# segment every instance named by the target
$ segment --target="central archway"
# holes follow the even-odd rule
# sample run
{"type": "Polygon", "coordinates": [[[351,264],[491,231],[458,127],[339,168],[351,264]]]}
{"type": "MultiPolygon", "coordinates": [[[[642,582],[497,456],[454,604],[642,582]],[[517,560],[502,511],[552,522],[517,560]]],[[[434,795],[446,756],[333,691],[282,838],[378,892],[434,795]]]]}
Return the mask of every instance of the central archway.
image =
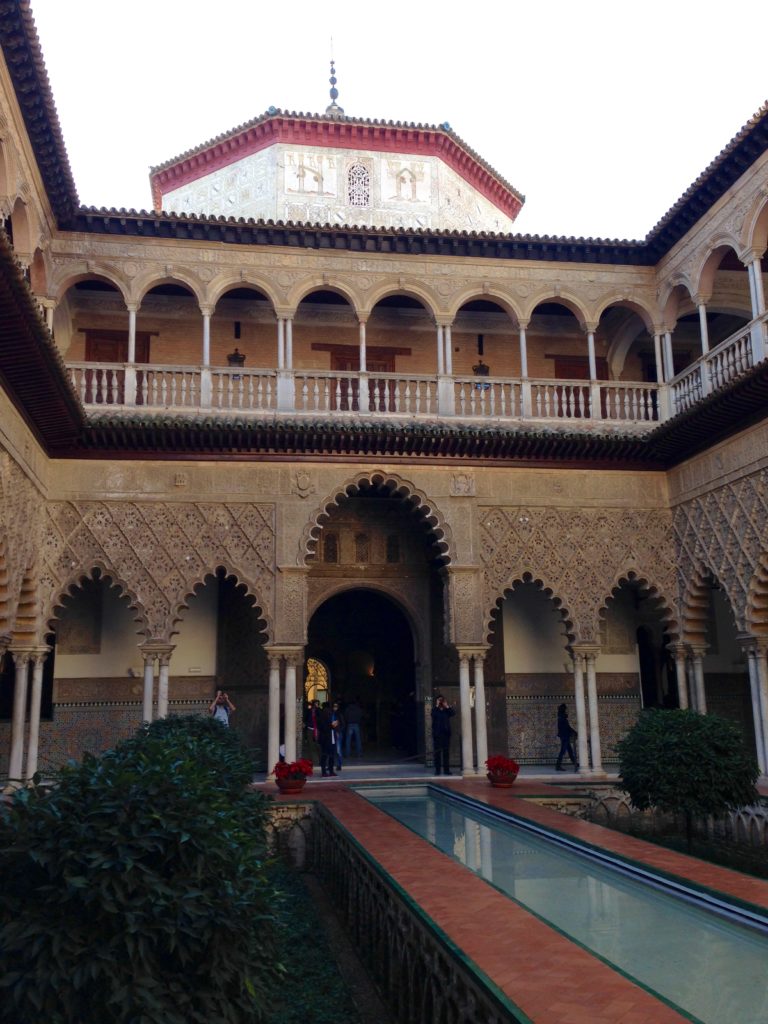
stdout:
{"type": "Polygon", "coordinates": [[[416,756],[419,747],[418,708],[416,692],[415,646],[411,624],[397,603],[379,590],[354,587],[332,596],[317,608],[309,623],[306,659],[322,663],[327,671],[328,698],[341,703],[342,709],[356,701],[362,710],[363,760],[396,760],[416,756]]]}

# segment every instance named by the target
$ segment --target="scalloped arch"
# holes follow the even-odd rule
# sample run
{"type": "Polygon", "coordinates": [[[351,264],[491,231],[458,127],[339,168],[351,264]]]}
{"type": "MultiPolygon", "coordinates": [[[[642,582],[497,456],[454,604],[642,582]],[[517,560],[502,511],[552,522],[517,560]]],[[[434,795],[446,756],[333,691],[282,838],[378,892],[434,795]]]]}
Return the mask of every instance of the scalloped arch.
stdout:
{"type": "Polygon", "coordinates": [[[726,598],[737,633],[743,632],[737,617],[736,605],[714,570],[700,562],[688,580],[682,600],[681,639],[690,644],[705,645],[707,641],[710,600],[709,593],[713,585],[719,588],[726,598]]]}
{"type": "Polygon", "coordinates": [[[189,607],[189,601],[196,596],[198,592],[206,586],[209,579],[216,579],[220,571],[224,574],[224,579],[231,579],[235,581],[236,588],[243,591],[243,596],[250,600],[252,607],[259,612],[258,620],[265,622],[265,628],[259,632],[265,634],[265,643],[269,642],[274,635],[273,622],[264,602],[243,573],[218,561],[214,568],[204,571],[185,583],[184,596],[172,601],[169,616],[168,639],[178,633],[177,625],[183,618],[183,614],[189,607]]]}
{"type": "Polygon", "coordinates": [[[142,627],[136,631],[147,639],[151,638],[147,617],[140,600],[130,586],[103,560],[93,562],[89,568],[74,570],[57,588],[46,603],[44,613],[42,617],[47,629],[52,629],[59,616],[59,609],[64,608],[63,599],[67,596],[71,596],[80,589],[84,580],[109,579],[109,589],[117,589],[121,595],[128,599],[128,609],[133,613],[133,619],[142,627]]]}
{"type": "Polygon", "coordinates": [[[749,584],[745,614],[745,624],[748,632],[753,635],[768,636],[768,554],[761,554],[749,584]]]}
{"type": "Polygon", "coordinates": [[[389,490],[392,497],[398,497],[413,504],[414,509],[424,508],[424,521],[429,523],[437,539],[445,564],[455,560],[455,549],[451,530],[438,506],[413,484],[396,474],[381,470],[374,470],[369,472],[363,472],[348,480],[328,495],[315,509],[302,531],[297,554],[297,565],[304,566],[307,556],[313,551],[323,526],[321,520],[329,515],[330,510],[360,493],[361,486],[365,483],[374,487],[383,487],[389,490]]]}
{"type": "Polygon", "coordinates": [[[609,593],[605,595],[597,611],[599,618],[607,608],[609,603],[624,584],[636,585],[654,601],[657,610],[670,636],[676,639],[679,634],[679,622],[676,616],[674,605],[659,585],[654,582],[650,574],[638,569],[629,569],[619,573],[615,576],[609,593]]]}
{"type": "Polygon", "coordinates": [[[521,585],[533,584],[551,601],[560,616],[565,627],[569,645],[577,640],[577,634],[574,622],[569,610],[562,599],[556,592],[555,586],[534,571],[528,569],[515,574],[513,579],[494,600],[492,605],[486,608],[484,615],[484,634],[489,641],[494,625],[505,599],[510,595],[521,585]]]}

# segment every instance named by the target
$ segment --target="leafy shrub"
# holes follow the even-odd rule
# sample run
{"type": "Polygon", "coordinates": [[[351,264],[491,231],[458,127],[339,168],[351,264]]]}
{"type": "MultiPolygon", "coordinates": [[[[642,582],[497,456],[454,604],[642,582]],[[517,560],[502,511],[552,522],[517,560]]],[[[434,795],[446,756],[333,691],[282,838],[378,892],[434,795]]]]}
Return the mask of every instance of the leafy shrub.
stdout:
{"type": "Polygon", "coordinates": [[[643,712],[634,727],[617,745],[620,760],[619,771],[622,789],[627,792],[633,805],[642,811],[652,806],[666,812],[684,814],[690,850],[693,818],[719,815],[754,802],[759,798],[754,786],[759,773],[755,759],[747,750],[739,731],[732,723],[713,715],[700,715],[694,711],[649,709],[643,712]]]}
{"type": "Polygon", "coordinates": [[[91,756],[64,769],[52,791],[36,787],[20,791],[0,816],[0,869],[3,879],[0,921],[0,1022],[27,1024],[238,1024],[262,1020],[279,967],[274,963],[275,896],[264,872],[264,797],[244,787],[251,777],[250,759],[229,730],[205,718],[166,720],[141,729],[137,736],[98,758],[91,756]]]}

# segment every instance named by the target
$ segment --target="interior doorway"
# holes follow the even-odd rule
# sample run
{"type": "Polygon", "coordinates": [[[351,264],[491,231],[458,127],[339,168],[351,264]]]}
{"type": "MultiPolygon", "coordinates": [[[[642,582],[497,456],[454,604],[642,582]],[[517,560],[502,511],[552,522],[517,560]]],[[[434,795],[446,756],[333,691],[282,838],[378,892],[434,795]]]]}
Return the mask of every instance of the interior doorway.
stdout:
{"type": "Polygon", "coordinates": [[[354,588],[330,598],[319,607],[309,622],[305,683],[313,681],[314,664],[320,663],[326,669],[329,699],[338,700],[343,708],[356,700],[362,710],[363,760],[402,760],[416,755],[418,750],[418,727],[413,638],[410,624],[398,605],[377,590],[354,588]]]}

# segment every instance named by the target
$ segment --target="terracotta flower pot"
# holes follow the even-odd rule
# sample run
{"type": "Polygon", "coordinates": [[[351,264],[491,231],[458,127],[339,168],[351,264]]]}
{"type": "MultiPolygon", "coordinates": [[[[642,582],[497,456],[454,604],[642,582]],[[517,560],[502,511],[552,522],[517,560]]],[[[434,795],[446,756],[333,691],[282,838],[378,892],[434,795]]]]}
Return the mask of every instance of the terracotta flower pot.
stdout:
{"type": "Polygon", "coordinates": [[[279,778],[275,780],[277,786],[282,794],[295,794],[302,791],[306,783],[306,777],[298,778],[279,778]]]}
{"type": "Polygon", "coordinates": [[[487,773],[487,777],[491,785],[497,788],[509,788],[514,784],[517,778],[517,773],[511,774],[501,774],[487,773]]]}

